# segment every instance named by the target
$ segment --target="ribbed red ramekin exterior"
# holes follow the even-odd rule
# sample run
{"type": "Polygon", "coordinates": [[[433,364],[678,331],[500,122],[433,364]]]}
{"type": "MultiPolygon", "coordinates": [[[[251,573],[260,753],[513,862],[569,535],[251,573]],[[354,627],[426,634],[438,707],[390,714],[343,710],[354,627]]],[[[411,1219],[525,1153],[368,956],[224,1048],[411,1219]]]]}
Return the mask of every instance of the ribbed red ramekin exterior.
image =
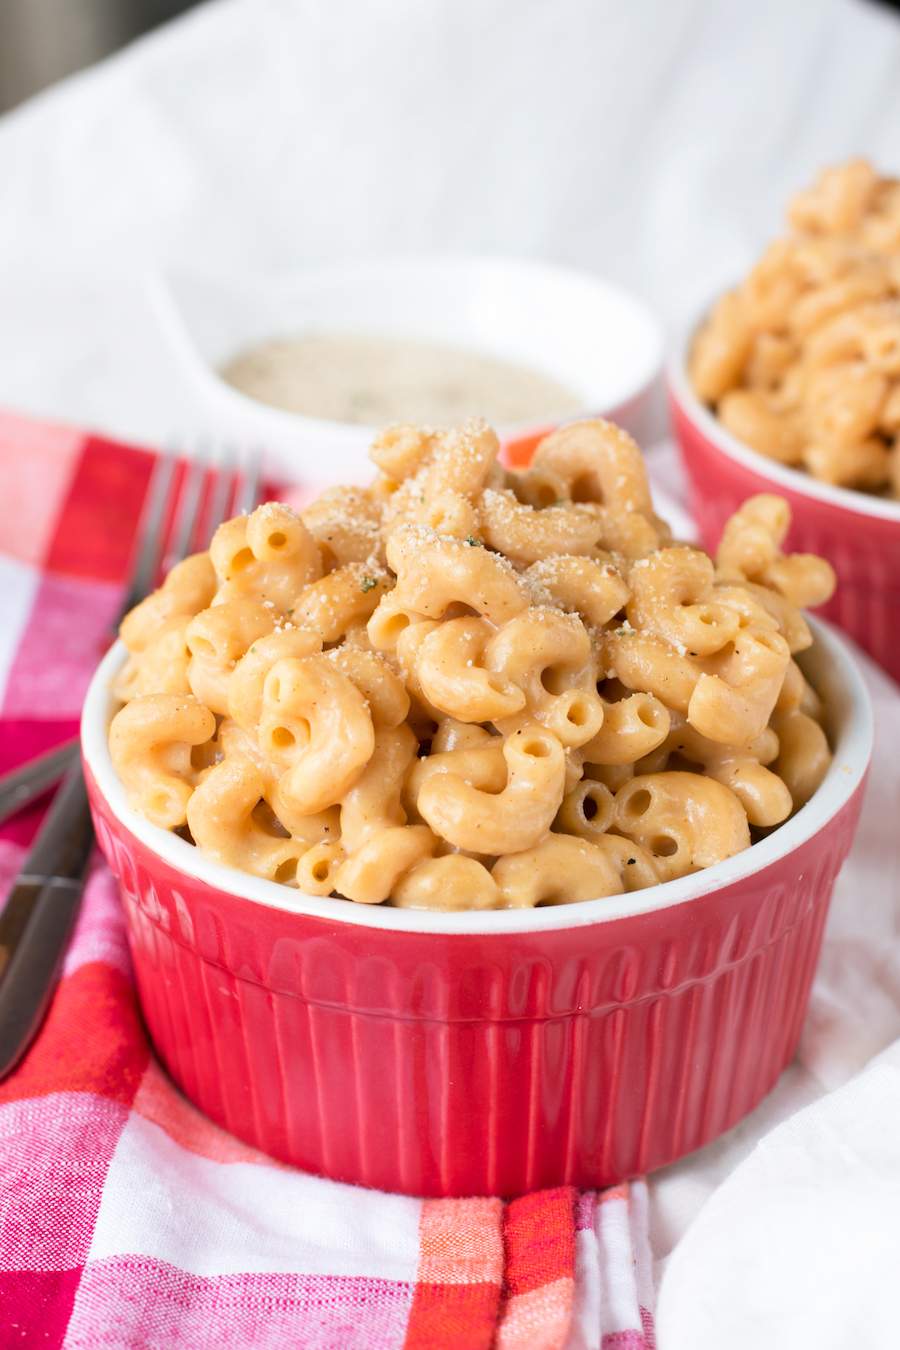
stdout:
{"type": "Polygon", "coordinates": [[[173,868],[142,844],[112,813],[87,769],[97,837],[122,889],[143,1014],[161,1060],[190,1099],[233,1134],[287,1163],[343,1181],[423,1196],[512,1195],[565,1183],[596,1188],[659,1167],[710,1141],[753,1109],[795,1052],[835,876],[848,850],[858,817],[862,785],[818,834],[784,858],[734,884],[655,912],[588,925],[520,932],[440,934],[399,931],[287,912],[220,891],[173,868]]]}
{"type": "Polygon", "coordinates": [[[830,560],[839,582],[833,599],[818,611],[852,636],[881,665],[900,682],[900,505],[894,520],[839,505],[789,487],[767,475],[765,457],[753,455],[760,467],[750,469],[727,453],[702,426],[691,408],[673,387],[670,402],[674,429],[691,486],[691,508],[705,547],[713,552],[728,517],[751,495],[768,492],[787,498],[793,515],[787,543],[791,550],[816,553],[830,560]]]}

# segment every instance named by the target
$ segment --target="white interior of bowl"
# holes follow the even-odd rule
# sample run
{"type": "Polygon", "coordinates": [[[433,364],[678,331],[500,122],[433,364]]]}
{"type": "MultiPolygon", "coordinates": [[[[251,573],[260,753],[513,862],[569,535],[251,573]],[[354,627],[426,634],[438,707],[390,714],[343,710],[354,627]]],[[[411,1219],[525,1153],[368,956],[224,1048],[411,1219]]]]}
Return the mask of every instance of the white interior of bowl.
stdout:
{"type": "Polygon", "coordinates": [[[702,432],[725,454],[750,471],[766,478],[775,486],[858,514],[892,521],[900,525],[900,501],[872,496],[867,493],[824,483],[807,473],[781,464],[757,452],[733,436],[695,393],[688,375],[687,365],[691,344],[708,310],[704,310],[703,314],[687,328],[674,348],[667,370],[669,385],[678,402],[702,432]]]}
{"type": "MultiPolygon", "coordinates": [[[[556,378],[581,398],[585,412],[607,413],[637,397],[660,374],[663,336],[658,322],[644,305],[608,282],[555,265],[493,257],[425,257],[388,259],[312,269],[280,277],[219,277],[196,272],[176,271],[151,280],[151,297],[158,322],[181,364],[224,407],[255,413],[261,433],[318,431],[329,436],[369,440],[373,429],[314,419],[268,406],[233,389],[218,374],[220,366],[240,351],[266,339],[314,332],[378,334],[428,339],[519,362],[556,378]]],[[[506,436],[518,428],[504,427],[506,436]]]]}
{"type": "Polygon", "coordinates": [[[361,905],[341,899],[314,897],[224,866],[204,856],[195,846],[151,824],[130,808],[110,760],[107,742],[108,724],[117,707],[109,688],[127,653],[121,643],[115,644],[98,668],[87,694],[82,719],[82,743],[86,761],[113,814],[128,830],[169,865],[216,888],[272,908],[317,916],[328,920],[403,931],[480,934],[576,927],[651,912],[686,902],[712,890],[732,884],[778,860],[821,830],[850,798],[862,779],[871,757],[873,730],[872,711],[868,693],[848,646],[828,625],[812,620],[815,645],[800,658],[808,676],[825,700],[834,759],[824,782],[808,804],[766,838],[740,854],[696,874],[630,894],[532,910],[436,912],[361,905]]]}

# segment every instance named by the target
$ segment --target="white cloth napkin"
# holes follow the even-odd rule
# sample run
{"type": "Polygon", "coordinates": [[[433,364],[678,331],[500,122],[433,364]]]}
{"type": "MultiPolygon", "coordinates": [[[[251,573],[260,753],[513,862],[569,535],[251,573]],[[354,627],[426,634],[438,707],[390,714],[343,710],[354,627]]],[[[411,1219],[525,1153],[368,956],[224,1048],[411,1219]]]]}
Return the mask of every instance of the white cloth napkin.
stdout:
{"type": "Polygon", "coordinates": [[[44,417],[56,415],[131,438],[156,440],[200,430],[193,407],[153,333],[138,280],[150,267],[177,262],[214,271],[285,270],[329,260],[423,251],[468,251],[546,257],[595,271],[642,295],[668,324],[680,324],[740,271],[778,227],[785,199],[823,164],[860,151],[896,168],[900,133],[900,26],[887,11],[862,0],[531,0],[218,0],[0,120],[0,400],[44,417]]]}
{"type": "Polygon", "coordinates": [[[803,1347],[867,1350],[898,1345],[896,1302],[892,1296],[900,1255],[900,1047],[896,1042],[857,1078],[790,1117],[760,1141],[747,1159],[718,1187],[672,1255],[659,1293],[657,1328],[660,1350],[705,1350],[714,1346],[737,1350],[785,1350],[803,1347]]]}

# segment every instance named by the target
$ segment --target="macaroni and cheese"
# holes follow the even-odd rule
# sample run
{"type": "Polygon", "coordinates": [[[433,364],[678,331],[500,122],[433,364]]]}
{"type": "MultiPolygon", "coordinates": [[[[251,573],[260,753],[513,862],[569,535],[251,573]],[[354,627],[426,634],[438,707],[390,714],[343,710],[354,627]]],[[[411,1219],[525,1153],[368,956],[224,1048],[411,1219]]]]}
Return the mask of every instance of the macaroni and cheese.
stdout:
{"type": "Polygon", "coordinates": [[[900,180],[882,178],[862,159],[823,171],[816,183],[793,199],[788,214],[790,233],[770,246],[742,284],[719,301],[696,337],[690,357],[690,375],[698,396],[712,407],[725,427],[753,449],[786,465],[801,468],[823,482],[900,497],[900,180]]]}
{"type": "Polygon", "coordinates": [[[333,894],[358,903],[448,909],[528,907],[616,895],[705,868],[751,845],[755,833],[780,824],[818,788],[831,760],[817,696],[794,659],[813,639],[800,609],[830,597],[834,574],[820,558],[782,553],[789,512],[781,498],[750,499],[727,525],[716,559],[673,539],[653,510],[642,455],[626,433],[603,421],[583,421],[547,435],[523,473],[503,469],[494,432],[480,421],[451,432],[396,426],[378,436],[371,453],[379,472],[370,488],[332,488],[300,514],[274,501],[220,526],[207,552],[186,559],[125,619],[120,633],[129,653],[114,690],[123,704],[110,725],[111,756],[133,807],[160,827],[178,832],[224,864],[318,895],[333,894]]]}

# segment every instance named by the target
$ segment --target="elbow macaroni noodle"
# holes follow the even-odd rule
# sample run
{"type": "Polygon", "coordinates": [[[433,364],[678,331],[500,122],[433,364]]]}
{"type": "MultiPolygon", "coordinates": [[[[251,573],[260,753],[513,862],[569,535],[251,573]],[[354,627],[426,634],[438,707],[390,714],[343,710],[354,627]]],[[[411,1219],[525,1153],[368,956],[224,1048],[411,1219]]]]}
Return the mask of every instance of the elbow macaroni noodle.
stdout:
{"type": "Polygon", "coordinates": [[[479,422],[449,433],[397,426],[379,436],[371,454],[381,473],[370,489],[332,488],[299,516],[276,502],[220,526],[207,553],[188,558],[121,625],[128,656],[113,691],[123,704],[109,728],[112,759],[133,807],[226,865],[317,895],[334,894],[356,903],[461,910],[567,903],[635,890],[709,866],[751,845],[754,831],[777,826],[814,793],[831,762],[818,699],[793,658],[813,641],[799,607],[824,601],[834,585],[830,567],[815,557],[782,554],[789,508],[775,496],[751,498],[727,524],[716,559],[677,542],[654,515],[641,453],[620,428],[590,420],[545,437],[525,473],[501,468],[495,434],[479,422]]]}
{"type": "Polygon", "coordinates": [[[742,284],[719,301],[696,336],[688,364],[697,395],[713,407],[724,426],[752,449],[831,484],[900,497],[900,180],[879,177],[870,164],[859,159],[825,170],[814,185],[794,198],[787,216],[792,233],[772,244],[742,284]]]}

